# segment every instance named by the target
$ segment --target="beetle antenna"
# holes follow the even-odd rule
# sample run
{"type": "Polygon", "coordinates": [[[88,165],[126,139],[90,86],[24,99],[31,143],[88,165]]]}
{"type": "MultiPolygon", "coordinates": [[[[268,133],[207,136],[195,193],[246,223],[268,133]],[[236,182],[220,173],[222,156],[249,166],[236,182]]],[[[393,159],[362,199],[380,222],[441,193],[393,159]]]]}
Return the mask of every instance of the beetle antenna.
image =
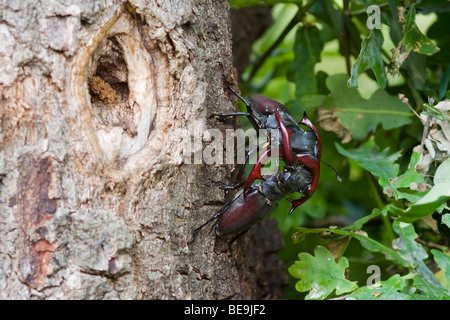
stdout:
{"type": "Polygon", "coordinates": [[[319,161],[323,163],[327,166],[332,169],[335,173],[338,181],[341,182],[342,182],[342,178],[339,175],[336,169],[330,165],[325,162],[321,160],[319,161]]]}

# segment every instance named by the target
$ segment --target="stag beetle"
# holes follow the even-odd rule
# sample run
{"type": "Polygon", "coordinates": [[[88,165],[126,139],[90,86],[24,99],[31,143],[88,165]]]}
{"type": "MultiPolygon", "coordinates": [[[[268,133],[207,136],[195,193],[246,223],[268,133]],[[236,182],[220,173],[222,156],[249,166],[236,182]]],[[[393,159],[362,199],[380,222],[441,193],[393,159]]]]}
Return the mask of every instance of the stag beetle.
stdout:
{"type": "Polygon", "coordinates": [[[223,207],[216,216],[219,218],[215,227],[217,236],[222,237],[233,234],[238,234],[245,231],[271,214],[277,207],[277,202],[283,199],[286,195],[297,191],[309,195],[309,191],[313,178],[311,173],[305,167],[301,166],[291,167],[285,167],[281,172],[267,177],[259,183],[253,185],[246,191],[242,190],[238,194],[231,202],[223,207]],[[244,192],[248,195],[244,198],[244,192]]]}
{"type": "Polygon", "coordinates": [[[279,139],[280,157],[285,163],[283,170],[273,175],[263,177],[260,170],[271,153],[271,145],[267,144],[259,156],[248,177],[244,182],[228,188],[236,188],[243,185],[243,188],[230,203],[226,204],[216,215],[194,231],[194,235],[205,225],[214,219],[218,218],[215,226],[216,234],[221,237],[243,233],[253,225],[264,219],[277,208],[277,203],[287,195],[298,191],[305,196],[295,200],[287,199],[292,205],[289,214],[311,197],[315,190],[319,179],[321,150],[321,138],[317,129],[304,112],[302,120],[298,123],[289,110],[282,104],[270,98],[259,95],[251,95],[244,99],[232,87],[227,87],[247,106],[247,112],[226,113],[217,115],[221,117],[238,116],[246,116],[255,129],[270,129],[279,131],[279,139]],[[298,124],[306,126],[307,130],[302,129],[298,124]],[[263,181],[259,183],[254,182],[259,179],[263,181]]]}
{"type": "MultiPolygon", "coordinates": [[[[318,182],[320,171],[321,145],[321,138],[317,129],[312,123],[304,111],[303,118],[299,123],[308,127],[310,130],[303,130],[298,124],[294,117],[286,107],[280,103],[270,98],[259,95],[251,95],[247,97],[247,100],[240,96],[231,86],[227,87],[247,106],[247,112],[241,112],[221,114],[220,116],[238,116],[245,115],[255,129],[275,129],[281,131],[279,144],[281,153],[280,156],[284,161],[287,166],[296,167],[300,165],[306,166],[313,175],[310,187],[302,198],[295,200],[287,199],[293,204],[289,214],[290,214],[300,205],[312,196],[318,182]]],[[[271,150],[269,145],[266,150],[261,153],[243,186],[243,196],[246,197],[247,191],[252,184],[257,179],[264,179],[261,175],[261,169],[271,150]]]]}

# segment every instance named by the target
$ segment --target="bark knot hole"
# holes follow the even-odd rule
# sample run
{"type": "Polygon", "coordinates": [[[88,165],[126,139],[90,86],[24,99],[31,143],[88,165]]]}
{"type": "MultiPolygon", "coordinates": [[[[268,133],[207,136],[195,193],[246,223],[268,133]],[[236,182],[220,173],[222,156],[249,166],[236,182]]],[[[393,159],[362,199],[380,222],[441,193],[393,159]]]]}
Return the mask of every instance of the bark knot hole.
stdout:
{"type": "Polygon", "coordinates": [[[88,85],[92,109],[95,114],[96,118],[100,119],[105,124],[112,126],[119,126],[130,134],[135,135],[136,131],[129,105],[128,70],[122,49],[117,41],[115,35],[102,40],[94,55],[90,73],[91,75],[88,80],[88,85]]]}
{"type": "Polygon", "coordinates": [[[152,57],[145,47],[139,31],[137,17],[125,11],[107,31],[92,55],[87,80],[88,103],[94,118],[97,138],[106,160],[125,160],[142,149],[147,141],[156,112],[157,105],[153,80],[152,57]]]}

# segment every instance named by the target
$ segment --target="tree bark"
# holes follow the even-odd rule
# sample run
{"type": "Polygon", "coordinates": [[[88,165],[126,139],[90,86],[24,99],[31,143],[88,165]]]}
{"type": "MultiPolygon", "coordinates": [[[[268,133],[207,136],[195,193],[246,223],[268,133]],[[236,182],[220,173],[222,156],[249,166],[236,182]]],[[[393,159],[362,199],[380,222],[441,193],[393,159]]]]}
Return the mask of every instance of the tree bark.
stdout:
{"type": "MultiPolygon", "coordinates": [[[[0,4],[0,233],[0,299],[242,299],[282,297],[281,288],[285,281],[285,270],[278,259],[277,251],[284,245],[273,221],[266,221],[230,245],[204,227],[194,242],[189,244],[194,229],[212,217],[231,195],[207,184],[203,165],[186,163],[183,137],[174,133],[191,132],[199,125],[223,130],[233,126],[209,119],[209,114],[235,110],[236,101],[224,93],[222,74],[233,80],[229,10],[228,0],[155,1],[151,0],[115,1],[81,0],[69,5],[58,1],[13,1],[0,4]]],[[[235,178],[236,165],[212,165],[207,169],[214,178],[226,181],[235,178]]]]}

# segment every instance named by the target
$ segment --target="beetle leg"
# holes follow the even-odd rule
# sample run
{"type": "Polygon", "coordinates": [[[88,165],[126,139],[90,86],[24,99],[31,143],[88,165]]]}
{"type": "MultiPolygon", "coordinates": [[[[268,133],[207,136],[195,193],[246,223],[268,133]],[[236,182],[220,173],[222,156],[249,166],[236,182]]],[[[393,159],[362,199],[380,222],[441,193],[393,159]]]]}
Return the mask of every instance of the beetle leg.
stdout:
{"type": "Polygon", "coordinates": [[[247,117],[251,116],[250,113],[246,112],[233,112],[231,113],[227,113],[217,114],[215,113],[210,115],[209,118],[218,117],[222,118],[226,117],[243,116],[247,116],[247,117]]]}
{"type": "Polygon", "coordinates": [[[309,154],[297,154],[296,159],[301,163],[305,165],[311,172],[313,178],[310,185],[306,191],[306,194],[300,198],[295,200],[291,199],[286,199],[292,203],[292,207],[288,214],[290,214],[299,206],[308,200],[313,194],[316,188],[319,179],[320,169],[320,161],[309,154]]]}
{"type": "Polygon", "coordinates": [[[244,197],[246,196],[246,192],[248,189],[256,179],[259,179],[264,180],[264,179],[261,175],[261,169],[264,164],[265,160],[270,156],[271,150],[272,149],[268,148],[258,157],[256,164],[253,167],[246,181],[245,181],[243,189],[244,197]]]}
{"type": "MultiPolygon", "coordinates": [[[[207,224],[211,223],[211,222],[219,217],[226,211],[233,201],[228,203],[219,210],[213,217],[209,219],[204,223],[195,229],[194,230],[192,234],[192,239],[188,242],[186,243],[189,245],[194,242],[199,231],[204,228],[207,224]]],[[[215,228],[215,225],[213,225],[213,228],[215,228]]]]}
{"type": "Polygon", "coordinates": [[[249,229],[247,229],[243,231],[232,237],[228,242],[229,245],[233,244],[237,239],[241,237],[246,233],[247,233],[249,229]]]}
{"type": "Polygon", "coordinates": [[[204,177],[213,184],[217,186],[222,189],[227,190],[235,190],[239,188],[243,185],[245,181],[232,185],[227,185],[220,181],[214,180],[208,176],[206,162],[204,165],[204,177]]]}
{"type": "MultiPolygon", "coordinates": [[[[235,190],[243,186],[245,182],[245,180],[236,184],[232,185],[228,185],[220,181],[216,180],[213,179],[208,176],[206,162],[204,165],[204,174],[205,178],[213,184],[224,190],[235,190]]],[[[245,166],[248,162],[250,157],[253,153],[257,152],[258,149],[262,149],[266,148],[269,144],[268,142],[264,142],[264,143],[259,145],[258,147],[251,150],[250,151],[247,145],[246,150],[245,159],[243,165],[241,166],[237,175],[238,178],[240,178],[244,172],[245,166]]]]}
{"type": "Polygon", "coordinates": [[[275,116],[277,121],[279,125],[283,140],[283,152],[284,158],[287,164],[290,165],[295,165],[295,160],[291,146],[290,136],[292,132],[288,130],[283,121],[277,109],[275,113],[275,116]]]}
{"type": "Polygon", "coordinates": [[[317,129],[310,120],[307,116],[306,112],[304,112],[302,121],[300,122],[299,123],[304,125],[311,129],[315,134],[317,138],[317,152],[318,158],[320,161],[321,153],[321,137],[317,129]]]}
{"type": "Polygon", "coordinates": [[[207,178],[208,180],[216,186],[222,189],[227,190],[234,190],[238,189],[244,185],[245,181],[238,183],[234,185],[228,185],[219,181],[216,181],[208,177],[207,178]]]}

